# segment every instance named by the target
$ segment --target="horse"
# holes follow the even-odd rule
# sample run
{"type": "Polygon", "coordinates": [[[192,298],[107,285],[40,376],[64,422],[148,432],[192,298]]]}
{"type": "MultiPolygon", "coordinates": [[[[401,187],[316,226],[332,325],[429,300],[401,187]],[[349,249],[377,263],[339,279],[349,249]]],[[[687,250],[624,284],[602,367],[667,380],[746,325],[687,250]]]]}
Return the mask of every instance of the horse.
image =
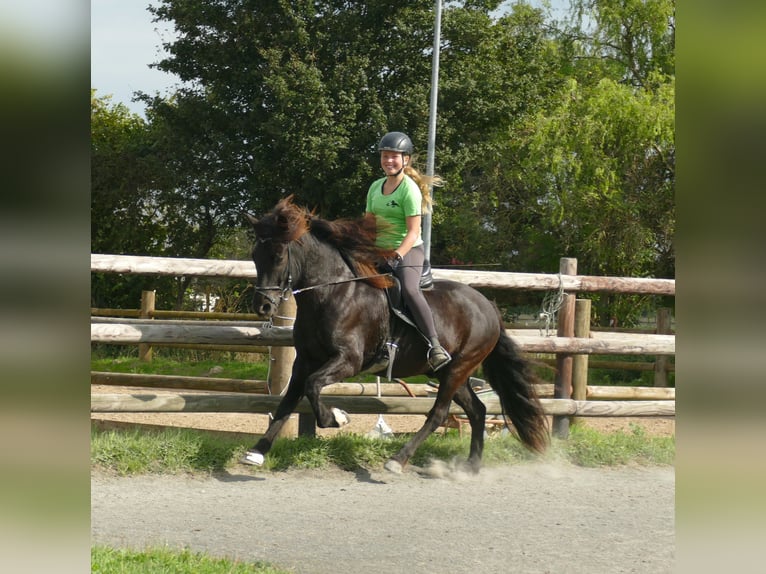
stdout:
{"type": "Polygon", "coordinates": [[[446,421],[451,400],[461,407],[470,421],[471,433],[468,467],[475,473],[479,472],[484,444],[486,408],[467,381],[479,366],[501,404],[507,428],[509,418],[521,443],[531,451],[543,453],[549,442],[548,422],[534,388],[537,379],[505,330],[498,307],[471,286],[448,280],[436,280],[424,294],[432,310],[441,343],[452,356],[452,361],[434,373],[426,360],[427,342],[414,326],[392,316],[386,292],[392,283],[391,275],[378,272],[378,264],[394,253],[374,246],[378,225],[371,213],[357,219],[325,220],[294,203],[291,196],[280,200],[274,208],[260,219],[245,213],[256,235],[251,257],[256,267],[253,304],[258,315],[271,319],[283,298],[294,295],[297,310],[293,328],[295,357],[289,385],[264,435],[241,459],[242,464],[261,465],[277,435],[304,395],[309,401],[319,428],[341,427],[350,421],[344,410],[327,407],[319,397],[322,387],[361,373],[386,373],[391,377],[402,378],[426,374],[439,380],[435,401],[423,425],[398,452],[384,464],[386,470],[400,474],[423,441],[446,421]],[[392,340],[398,348],[393,364],[386,369],[392,340]]]}

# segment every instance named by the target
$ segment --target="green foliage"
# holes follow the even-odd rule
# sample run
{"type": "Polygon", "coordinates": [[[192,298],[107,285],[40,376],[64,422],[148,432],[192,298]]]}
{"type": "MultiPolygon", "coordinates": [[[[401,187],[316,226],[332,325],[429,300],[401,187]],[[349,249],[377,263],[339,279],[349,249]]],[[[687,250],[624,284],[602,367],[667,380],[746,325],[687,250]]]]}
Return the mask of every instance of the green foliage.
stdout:
{"type": "MultiPolygon", "coordinates": [[[[212,0],[163,0],[149,9],[159,21],[173,23],[177,33],[157,68],[175,75],[183,82],[171,98],[139,95],[148,105],[146,122],[103,100],[93,102],[94,252],[247,259],[247,238],[241,232],[243,210],[259,215],[289,193],[327,218],[360,216],[365,192],[379,172],[375,143],[386,130],[403,130],[414,139],[420,167],[426,164],[434,16],[432,0],[357,2],[220,2],[212,0]]],[[[566,22],[555,22],[523,1],[501,5],[500,1],[449,1],[443,10],[435,167],[446,183],[435,191],[431,259],[434,265],[495,263],[495,270],[554,273],[562,256],[578,257],[580,274],[674,277],[675,181],[674,98],[675,0],[575,0],[566,22]]],[[[243,308],[248,285],[189,278],[94,277],[92,299],[101,307],[135,307],[141,288],[154,288],[169,308],[183,308],[189,289],[221,295],[227,308],[243,308]]],[[[598,317],[629,316],[631,304],[605,298],[595,305],[598,317]]]]}
{"type": "MultiPolygon", "coordinates": [[[[162,223],[156,200],[158,162],[153,143],[151,127],[141,117],[130,113],[123,104],[112,105],[109,96],[98,98],[92,89],[91,101],[91,253],[160,255],[168,234],[162,223]]],[[[140,304],[141,290],[169,286],[169,281],[141,276],[119,276],[104,274],[93,274],[91,282],[91,306],[137,308],[140,304]]]]}
{"type": "Polygon", "coordinates": [[[101,545],[96,545],[91,548],[91,572],[95,574],[142,574],[160,572],[180,574],[289,574],[287,570],[280,569],[260,561],[252,563],[217,558],[187,550],[175,550],[163,547],[151,548],[140,551],[113,548],[101,545]]]}
{"type": "Polygon", "coordinates": [[[675,0],[573,0],[571,4],[570,27],[567,31],[567,38],[580,56],[577,60],[581,77],[594,77],[609,76],[629,85],[645,88],[656,86],[662,79],[675,75],[675,0]],[[586,41],[582,41],[583,31],[587,34],[586,41]]]}

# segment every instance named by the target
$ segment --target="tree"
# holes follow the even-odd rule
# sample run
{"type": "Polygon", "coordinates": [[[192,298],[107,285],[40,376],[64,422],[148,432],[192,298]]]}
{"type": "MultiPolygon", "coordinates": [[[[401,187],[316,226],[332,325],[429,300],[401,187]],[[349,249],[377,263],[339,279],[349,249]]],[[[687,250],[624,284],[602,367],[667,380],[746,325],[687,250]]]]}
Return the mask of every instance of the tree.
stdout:
{"type": "MultiPolygon", "coordinates": [[[[572,27],[550,32],[542,22],[532,26],[536,13],[527,6],[516,6],[508,17],[515,23],[513,40],[520,45],[538,47],[534,50],[527,49],[514,67],[524,79],[508,93],[510,102],[517,94],[528,104],[514,115],[497,114],[484,128],[484,153],[465,154],[475,162],[465,172],[460,200],[466,203],[466,210],[455,210],[451,233],[457,240],[449,248],[463,261],[499,261],[503,267],[514,270],[549,272],[558,268],[558,259],[563,256],[578,257],[580,273],[622,276],[674,277],[674,103],[672,2],[651,1],[649,8],[628,1],[621,13],[616,2],[576,2],[575,13],[582,15],[586,6],[597,25],[591,31],[572,27]],[[640,15],[654,18],[637,26],[640,15]],[[526,79],[537,89],[524,88],[526,79]]],[[[594,311],[604,320],[615,313],[628,323],[646,301],[639,298],[594,297],[594,311]]],[[[493,86],[504,85],[496,79],[486,82],[493,86]]],[[[491,106],[497,112],[506,102],[491,106]]],[[[496,92],[491,102],[500,100],[496,92]]]]}
{"type": "Polygon", "coordinates": [[[237,198],[231,209],[242,207],[258,212],[271,207],[282,196],[291,193],[329,216],[361,214],[365,189],[374,173],[373,146],[382,133],[393,128],[416,133],[427,118],[427,96],[430,61],[427,56],[432,30],[431,1],[354,3],[336,1],[310,2],[247,1],[224,3],[202,0],[194,1],[166,0],[152,10],[158,19],[175,22],[178,37],[168,48],[170,55],[156,67],[179,76],[186,85],[171,103],[147,97],[155,119],[189,131],[183,137],[200,145],[186,149],[186,156],[200,158],[194,179],[200,181],[200,171],[206,170],[207,186],[224,183],[228,194],[237,198]]]}
{"type": "Polygon", "coordinates": [[[112,105],[110,95],[99,99],[92,89],[91,100],[91,243],[94,252],[113,253],[156,253],[163,240],[162,230],[157,220],[149,167],[155,160],[147,126],[140,116],[133,114],[122,104],[112,105]]]}
{"type": "MultiPolygon", "coordinates": [[[[110,96],[99,97],[91,90],[91,251],[95,253],[160,255],[167,235],[161,221],[154,176],[159,171],[149,127],[140,116],[133,114],[122,104],[112,105],[110,96]]],[[[140,290],[151,288],[152,278],[133,276],[118,279],[97,273],[92,280],[91,305],[135,308],[140,301],[140,290]]]]}
{"type": "MultiPolygon", "coordinates": [[[[500,263],[502,269],[520,269],[517,255],[525,242],[540,246],[536,238],[526,241],[530,234],[535,235],[539,223],[534,208],[534,191],[513,181],[519,172],[513,168],[516,162],[513,150],[518,149],[518,140],[527,137],[528,118],[542,111],[558,92],[563,82],[555,39],[540,10],[519,2],[501,18],[493,19],[487,14],[458,11],[445,20],[445,34],[448,40],[443,52],[442,81],[438,135],[440,170],[447,181],[435,218],[448,232],[435,235],[442,255],[434,261],[445,263],[452,259],[468,262],[500,263]],[[502,222],[515,221],[512,234],[502,222]]],[[[550,270],[543,260],[530,270],[550,270]]],[[[535,258],[529,257],[523,261],[528,264],[535,258]]]]}
{"type": "MultiPolygon", "coordinates": [[[[447,182],[436,190],[432,252],[432,262],[500,263],[500,269],[551,272],[563,255],[577,256],[583,273],[673,277],[674,87],[674,4],[673,0],[575,0],[566,27],[547,21],[542,11],[518,1],[501,13],[499,0],[446,2],[443,18],[435,169],[447,182]]],[[[183,84],[170,99],[140,95],[148,105],[147,124],[135,129],[137,155],[97,154],[96,163],[113,158],[137,179],[128,195],[97,197],[107,215],[117,200],[132,201],[130,220],[153,239],[144,243],[124,235],[120,249],[194,257],[210,257],[241,225],[241,211],[261,214],[289,193],[327,218],[361,215],[369,183],[380,173],[375,145],[385,131],[401,130],[413,137],[422,167],[427,140],[434,17],[432,0],[355,2],[328,0],[289,2],[282,0],[163,0],[150,9],[157,20],[174,22],[177,34],[157,68],[178,76],[183,84]],[[139,219],[151,207],[153,228],[139,219]]],[[[179,280],[175,304],[180,306],[188,283],[179,280]]]]}
{"type": "Polygon", "coordinates": [[[605,76],[636,87],[651,89],[675,74],[675,0],[571,0],[571,28],[564,33],[565,42],[573,46],[572,61],[595,81],[605,76]]]}
{"type": "MultiPolygon", "coordinates": [[[[573,2],[576,17],[587,13],[593,23],[590,37],[581,30],[565,30],[560,41],[565,59],[562,67],[571,77],[547,109],[527,118],[507,157],[510,174],[527,197],[525,218],[535,217],[543,227],[536,233],[521,233],[531,239],[537,235],[537,244],[556,245],[561,255],[577,256],[581,273],[600,275],[673,277],[675,215],[673,194],[675,165],[673,46],[674,42],[673,1],[619,2],[607,1],[573,2]]],[[[595,311],[603,322],[616,313],[628,323],[645,302],[639,298],[594,297],[595,311]]],[[[506,227],[500,222],[497,227],[513,234],[520,227],[511,221],[506,227]]],[[[531,268],[529,260],[522,267],[531,268]]]]}

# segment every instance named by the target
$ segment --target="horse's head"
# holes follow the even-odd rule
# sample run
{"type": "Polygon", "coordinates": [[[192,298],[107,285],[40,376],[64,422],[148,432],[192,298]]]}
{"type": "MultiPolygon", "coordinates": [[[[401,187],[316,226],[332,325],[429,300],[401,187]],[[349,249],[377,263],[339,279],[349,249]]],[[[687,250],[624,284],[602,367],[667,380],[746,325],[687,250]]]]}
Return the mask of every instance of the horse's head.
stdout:
{"type": "Polygon", "coordinates": [[[268,318],[275,314],[282,299],[287,297],[292,289],[293,280],[290,253],[290,244],[308,230],[308,213],[293,204],[290,197],[280,201],[272,211],[259,219],[247,213],[245,216],[253,227],[256,238],[251,255],[256,267],[257,274],[255,285],[253,303],[256,313],[268,318]]]}

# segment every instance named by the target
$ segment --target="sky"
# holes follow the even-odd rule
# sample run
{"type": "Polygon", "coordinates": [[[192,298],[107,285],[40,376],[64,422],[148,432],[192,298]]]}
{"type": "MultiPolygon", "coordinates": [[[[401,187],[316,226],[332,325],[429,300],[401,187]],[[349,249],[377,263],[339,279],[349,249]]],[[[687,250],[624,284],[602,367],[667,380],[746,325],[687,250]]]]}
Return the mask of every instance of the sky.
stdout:
{"type": "Polygon", "coordinates": [[[134,92],[141,91],[151,94],[158,92],[163,96],[179,82],[175,76],[150,68],[149,64],[155,63],[164,58],[163,42],[172,39],[172,25],[152,23],[152,16],[146,8],[153,3],[146,0],[91,0],[91,88],[96,89],[96,96],[112,95],[112,103],[123,103],[134,113],[143,115],[144,107],[142,103],[131,102],[134,92]]]}
{"type": "MultiPolygon", "coordinates": [[[[131,101],[134,91],[142,91],[152,95],[156,93],[163,95],[170,93],[178,82],[176,77],[150,68],[149,65],[163,59],[162,43],[172,40],[172,25],[153,23],[152,16],[147,10],[148,5],[158,5],[150,0],[90,0],[91,8],[91,86],[99,97],[111,95],[113,104],[122,103],[134,113],[144,116],[144,104],[131,101]]],[[[551,6],[558,7],[568,5],[568,0],[551,0],[551,6]]],[[[544,0],[530,0],[532,5],[541,5],[544,0]]]]}

